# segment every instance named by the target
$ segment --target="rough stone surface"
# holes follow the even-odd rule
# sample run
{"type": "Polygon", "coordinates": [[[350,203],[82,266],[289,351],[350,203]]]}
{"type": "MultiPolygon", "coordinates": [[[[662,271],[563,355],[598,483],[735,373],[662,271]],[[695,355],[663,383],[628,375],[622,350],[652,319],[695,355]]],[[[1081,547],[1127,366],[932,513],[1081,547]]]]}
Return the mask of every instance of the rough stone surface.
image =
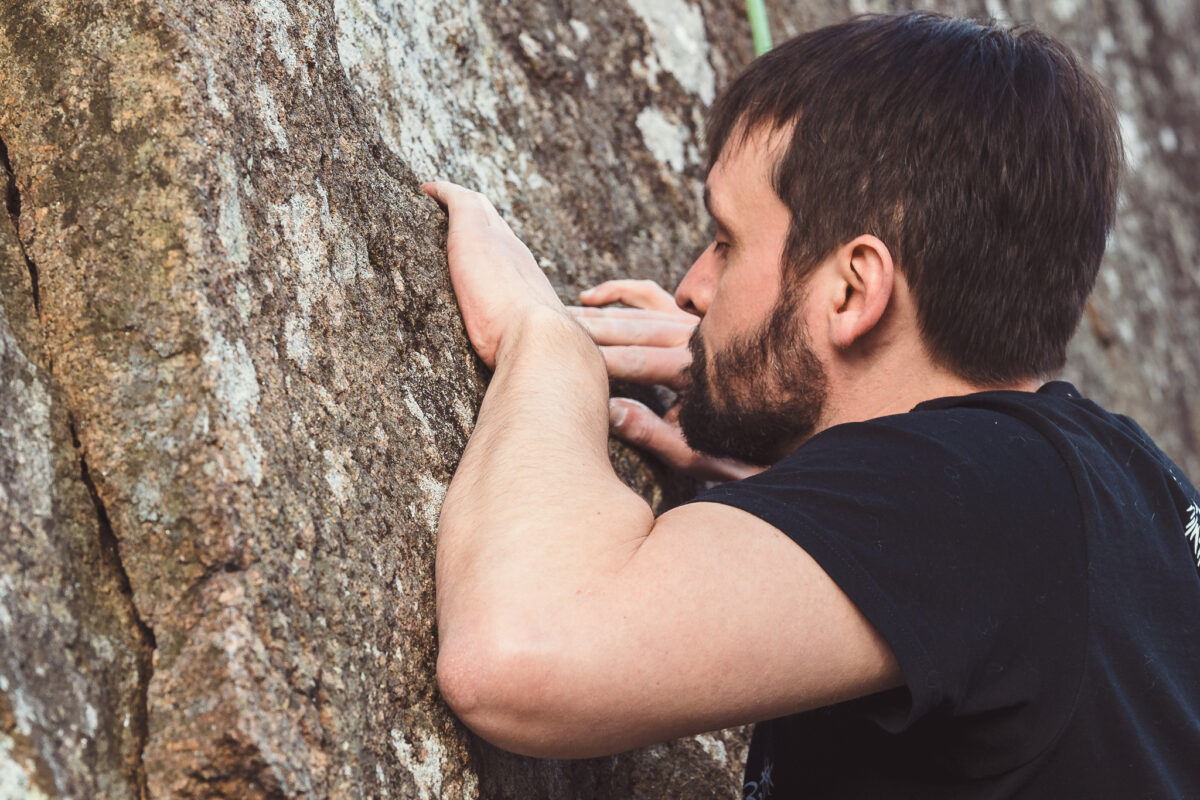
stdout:
{"type": "MultiPolygon", "coordinates": [[[[468,350],[445,274],[443,214],[416,189],[420,178],[443,176],[488,192],[564,293],[620,273],[676,282],[706,237],[701,205],[703,112],[718,87],[751,56],[741,1],[256,0],[239,4],[185,0],[0,0],[0,129],[8,218],[0,232],[0,797],[622,797],[726,797],[735,795],[745,733],[719,732],[608,759],[554,763],[506,755],[467,734],[436,696],[432,540],[441,499],[470,429],[486,377],[468,350]]],[[[1069,39],[1117,90],[1132,164],[1121,222],[1068,371],[1088,392],[1137,417],[1193,475],[1200,473],[1199,373],[1200,278],[1197,256],[1197,11],[1191,3],[1062,0],[1043,6],[1017,2],[936,3],[943,10],[1034,18],[1069,39]]],[[[795,1],[771,4],[776,38],[883,4],[795,1]]],[[[620,472],[661,508],[680,491],[625,449],[613,446],[620,472]]]]}
{"type": "Polygon", "coordinates": [[[149,679],[152,639],[134,609],[109,522],[95,500],[87,463],[72,445],[74,421],[50,372],[52,357],[40,335],[26,259],[14,228],[5,221],[0,227],[0,475],[0,798],[77,797],[136,798],[146,782],[140,756],[146,737],[146,686],[149,679]]]}

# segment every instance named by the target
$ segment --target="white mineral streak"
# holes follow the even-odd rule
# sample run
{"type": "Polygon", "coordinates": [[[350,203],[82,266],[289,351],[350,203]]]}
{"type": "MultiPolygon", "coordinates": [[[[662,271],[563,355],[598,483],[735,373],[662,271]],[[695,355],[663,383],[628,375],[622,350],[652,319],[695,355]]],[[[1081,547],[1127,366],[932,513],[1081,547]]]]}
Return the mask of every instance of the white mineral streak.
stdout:
{"type": "Polygon", "coordinates": [[[708,59],[709,48],[702,13],[699,7],[682,0],[630,0],[630,6],[641,18],[651,36],[657,59],[666,70],[672,74],[683,88],[695,94],[707,105],[713,101],[715,94],[715,76],[708,59]]]}
{"type": "Polygon", "coordinates": [[[289,313],[285,321],[284,335],[285,339],[285,352],[302,370],[306,369],[311,353],[311,347],[309,337],[309,323],[308,318],[289,313]]]}
{"type": "Polygon", "coordinates": [[[245,284],[238,280],[235,284],[235,295],[237,308],[239,316],[244,325],[249,322],[251,312],[254,308],[254,303],[249,291],[245,284]]]}
{"type": "MultiPolygon", "coordinates": [[[[55,481],[50,395],[38,369],[25,357],[0,310],[0,371],[8,380],[0,389],[6,412],[0,415],[0,474],[6,475],[3,514],[33,532],[27,546],[41,549],[42,536],[36,532],[52,525],[53,505],[51,489],[55,481]]],[[[0,646],[0,688],[15,723],[16,732],[23,737],[39,736],[51,730],[59,743],[52,753],[43,753],[45,763],[57,787],[70,784],[71,765],[82,763],[86,750],[93,745],[83,734],[79,724],[86,725],[89,736],[98,724],[95,708],[82,699],[83,707],[63,708],[29,687],[44,685],[51,675],[64,696],[83,698],[91,697],[92,684],[58,662],[48,662],[37,656],[0,646]]],[[[30,635],[30,625],[48,625],[53,632],[65,631],[70,637],[77,626],[68,605],[71,589],[43,604],[38,594],[31,595],[21,575],[0,574],[0,641],[9,642],[30,635]]],[[[10,734],[0,734],[0,797],[44,797],[29,778],[32,767],[18,762],[10,734]]]]}
{"type": "Polygon", "coordinates": [[[219,152],[216,157],[216,164],[220,180],[219,187],[218,219],[217,230],[218,236],[226,253],[239,272],[249,267],[249,244],[239,194],[238,172],[231,155],[227,152],[219,152]]]}
{"type": "Polygon", "coordinates": [[[251,481],[256,486],[261,485],[263,452],[252,427],[252,417],[258,410],[260,395],[257,375],[244,342],[239,340],[231,345],[218,330],[214,335],[204,359],[216,376],[215,394],[227,419],[237,428],[241,435],[237,439],[236,449],[251,481]]]}
{"type": "MultiPolygon", "coordinates": [[[[365,239],[348,225],[343,223],[338,214],[331,214],[322,222],[338,233],[334,241],[331,271],[333,279],[339,286],[345,287],[357,280],[363,280],[369,276],[370,266],[365,239]]],[[[327,202],[324,210],[328,212],[327,202]]]]}
{"type": "Polygon", "coordinates": [[[369,276],[370,266],[365,239],[331,210],[327,191],[317,182],[314,194],[295,193],[287,202],[271,205],[270,218],[279,229],[288,253],[276,265],[284,283],[295,288],[297,312],[289,313],[284,324],[284,352],[302,370],[307,367],[313,350],[310,328],[314,313],[336,327],[342,316],[343,288],[369,276]],[[315,308],[321,301],[326,304],[324,309],[315,308]]]}
{"type": "MultiPolygon", "coordinates": [[[[30,738],[36,728],[47,729],[47,715],[40,698],[22,688],[23,679],[29,676],[17,673],[15,685],[5,690],[5,697],[15,719],[17,732],[24,737],[30,738]]],[[[59,746],[53,756],[45,759],[56,785],[65,786],[69,781],[69,764],[79,762],[88,743],[78,735],[77,727],[73,724],[66,730],[58,729],[59,746]]],[[[82,685],[76,674],[67,674],[66,678],[71,682],[72,697],[78,697],[88,689],[82,685]]],[[[11,746],[7,750],[0,739],[0,772],[8,771],[4,761],[12,761],[11,746]]],[[[21,794],[11,795],[0,794],[0,798],[15,797],[27,797],[21,794]]],[[[0,777],[0,786],[4,785],[5,777],[0,777]]],[[[33,797],[44,797],[40,793],[33,797]]],[[[59,714],[64,712],[60,707],[59,714]]]]}
{"type": "Polygon", "coordinates": [[[203,60],[205,65],[206,77],[205,85],[209,99],[214,109],[225,118],[231,113],[223,95],[223,91],[219,84],[211,57],[205,56],[203,60]]]}
{"type": "Polygon", "coordinates": [[[1134,117],[1123,111],[1118,111],[1118,118],[1120,131],[1124,146],[1124,151],[1127,165],[1130,172],[1136,172],[1151,149],[1142,136],[1138,125],[1134,117]]]}
{"type": "MultiPolygon", "coordinates": [[[[11,636],[10,631],[13,625],[13,620],[6,604],[7,598],[13,594],[14,586],[12,580],[8,575],[0,574],[0,630],[3,630],[6,640],[11,636]]],[[[6,692],[9,687],[8,681],[0,671],[0,692],[6,692]]]]}
{"type": "Polygon", "coordinates": [[[676,172],[682,172],[686,163],[685,153],[691,135],[685,126],[669,118],[658,108],[651,106],[642,110],[637,117],[636,123],[647,148],[658,161],[676,172]]]}
{"type": "Polygon", "coordinates": [[[352,480],[346,465],[352,460],[349,451],[344,448],[333,450],[327,449],[323,451],[323,456],[327,466],[325,478],[327,484],[340,505],[345,503],[352,493],[352,480]]]}
{"type": "Polygon", "coordinates": [[[39,724],[44,718],[39,699],[30,695],[18,686],[7,693],[6,698],[11,708],[16,724],[17,731],[23,736],[27,737],[32,734],[35,724],[39,724]]]}
{"type": "Polygon", "coordinates": [[[460,397],[454,396],[452,406],[455,418],[462,430],[467,433],[470,433],[474,426],[475,416],[474,412],[464,403],[460,397]]]}
{"type": "Polygon", "coordinates": [[[583,21],[575,19],[570,19],[568,23],[578,40],[584,42],[588,40],[591,34],[589,26],[583,21]]]}
{"type": "Polygon", "coordinates": [[[695,741],[699,744],[706,754],[715,760],[720,766],[724,767],[727,763],[728,755],[724,742],[720,740],[711,734],[703,734],[695,737],[695,741]]]}
{"type": "Polygon", "coordinates": [[[446,486],[428,474],[423,474],[419,479],[418,484],[425,496],[425,501],[422,506],[422,510],[425,521],[431,531],[436,529],[440,515],[440,511],[446,495],[446,486]]]}
{"type": "Polygon", "coordinates": [[[25,800],[48,800],[47,796],[35,786],[26,767],[17,761],[14,755],[15,743],[12,738],[0,731],[0,798],[21,798],[25,800]]]}
{"type": "Polygon", "coordinates": [[[256,411],[260,400],[260,395],[256,372],[243,341],[239,340],[234,344],[230,344],[219,331],[214,335],[209,352],[210,361],[218,368],[217,397],[222,401],[224,408],[231,420],[242,426],[249,426],[252,413],[256,411]]]}
{"type": "MultiPolygon", "coordinates": [[[[287,8],[281,0],[253,0],[252,12],[263,22],[273,50],[288,74],[294,76],[298,67],[298,60],[287,29],[293,25],[293,19],[287,8]]],[[[258,51],[262,52],[262,31],[260,27],[258,51]]]]}
{"type": "MultiPolygon", "coordinates": [[[[442,796],[443,773],[447,760],[445,750],[435,735],[425,732],[420,732],[420,748],[419,752],[405,737],[405,733],[393,728],[390,732],[391,742],[401,765],[413,775],[420,800],[433,800],[442,796]]],[[[413,735],[413,731],[407,731],[407,735],[413,735]]]]}
{"type": "Polygon", "coordinates": [[[657,59],[653,52],[646,55],[644,63],[636,59],[630,64],[630,74],[636,78],[643,81],[653,90],[658,91],[659,87],[658,76],[662,70],[657,59]]]}
{"type": "Polygon", "coordinates": [[[987,14],[994,19],[999,22],[1011,25],[1012,17],[1006,7],[1004,0],[986,0],[985,5],[987,14]]]}
{"type": "Polygon", "coordinates": [[[473,772],[468,770],[463,773],[463,780],[462,784],[463,788],[462,793],[464,800],[478,800],[479,796],[479,787],[478,776],[473,772]]]}
{"type": "Polygon", "coordinates": [[[420,422],[423,430],[428,434],[433,435],[433,429],[427,417],[422,409],[410,393],[406,391],[404,398],[404,404],[409,413],[420,422]]]}
{"type": "Polygon", "coordinates": [[[269,87],[261,81],[255,85],[255,96],[261,120],[273,137],[279,149],[285,151],[289,149],[289,140],[279,121],[278,113],[273,96],[269,87]]]}
{"type": "MultiPolygon", "coordinates": [[[[138,518],[143,521],[150,522],[158,521],[162,503],[161,491],[158,486],[140,479],[135,485],[133,491],[133,502],[138,518]]],[[[152,480],[158,476],[152,476],[152,480]]]]}
{"type": "Polygon", "coordinates": [[[281,260],[279,268],[282,273],[290,272],[286,282],[294,287],[299,314],[289,314],[285,322],[285,353],[302,369],[306,369],[311,352],[309,332],[314,302],[329,293],[330,288],[328,248],[325,242],[325,228],[322,217],[328,215],[327,203],[306,194],[295,194],[285,203],[272,205],[270,215],[280,228],[289,256],[281,260]]]}
{"type": "Polygon", "coordinates": [[[27,512],[31,517],[21,521],[30,526],[49,523],[52,515],[52,502],[50,490],[54,483],[50,405],[51,399],[35,367],[20,349],[2,313],[0,313],[0,364],[12,365],[6,371],[12,377],[8,386],[0,390],[7,407],[0,416],[0,474],[7,473],[10,477],[5,482],[5,503],[23,516],[27,512]]]}
{"type": "Polygon", "coordinates": [[[1082,11],[1080,0],[1051,0],[1050,4],[1050,8],[1054,15],[1060,20],[1066,22],[1073,20],[1082,11]]]}
{"type": "Polygon", "coordinates": [[[287,264],[294,272],[291,278],[297,294],[296,300],[304,317],[308,319],[315,300],[327,292],[330,284],[328,272],[328,249],[323,235],[320,202],[310,195],[297,193],[287,203],[272,206],[272,214],[280,228],[290,253],[287,264]]]}
{"type": "Polygon", "coordinates": [[[508,206],[512,186],[528,185],[535,170],[530,159],[501,146],[497,108],[502,105],[520,113],[525,89],[507,51],[494,38],[476,0],[447,3],[436,0],[334,0],[339,58],[348,79],[370,102],[385,144],[410,165],[419,179],[444,178],[468,185],[488,195],[502,211],[508,206]]]}

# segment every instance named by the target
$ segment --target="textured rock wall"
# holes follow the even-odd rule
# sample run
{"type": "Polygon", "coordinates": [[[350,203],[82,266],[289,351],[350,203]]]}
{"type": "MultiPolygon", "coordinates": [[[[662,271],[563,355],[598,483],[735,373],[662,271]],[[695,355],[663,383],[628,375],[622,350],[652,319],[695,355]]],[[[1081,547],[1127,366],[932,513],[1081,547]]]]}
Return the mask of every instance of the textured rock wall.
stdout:
{"type": "MultiPolygon", "coordinates": [[[[751,54],[740,2],[516,0],[266,0],[217,4],[191,0],[0,0],[0,140],[9,220],[0,232],[0,797],[725,797],[733,794],[745,742],[737,731],[697,737],[613,758],[576,762],[531,761],[499,752],[465,733],[435,695],[432,540],[440,500],[471,427],[484,379],[466,345],[444,271],[442,214],[416,190],[418,178],[445,176],[489,193],[565,294],[601,278],[628,273],[674,283],[703,242],[701,116],[716,90],[751,54]]],[[[1040,20],[1090,57],[1118,92],[1134,169],[1108,268],[1074,352],[1071,372],[1093,393],[1138,416],[1194,474],[1199,473],[1197,392],[1196,143],[1197,12],[1188,2],[1059,3],[1040,20]]],[[[777,38],[873,4],[773,3],[777,38]]],[[[672,486],[626,450],[613,447],[621,472],[657,504],[671,501],[672,486]]],[[[1013,4],[937,4],[948,10],[1025,16],[1040,10],[1013,4]]]]}

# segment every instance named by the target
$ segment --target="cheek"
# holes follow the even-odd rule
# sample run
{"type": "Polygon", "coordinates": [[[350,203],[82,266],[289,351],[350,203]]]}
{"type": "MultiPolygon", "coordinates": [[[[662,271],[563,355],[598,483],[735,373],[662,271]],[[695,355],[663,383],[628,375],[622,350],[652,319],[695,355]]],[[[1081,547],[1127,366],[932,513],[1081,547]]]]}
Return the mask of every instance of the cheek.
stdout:
{"type": "Polygon", "coordinates": [[[704,313],[706,337],[715,346],[743,333],[756,329],[772,312],[779,292],[780,276],[778,248],[765,244],[740,246],[735,244],[718,269],[712,270],[715,280],[709,304],[704,313]]]}
{"type": "Polygon", "coordinates": [[[778,281],[766,270],[746,271],[743,276],[734,276],[723,289],[728,289],[715,297],[706,319],[712,316],[715,329],[719,325],[723,336],[735,336],[757,329],[773,312],[778,295],[778,281]]]}
{"type": "Polygon", "coordinates": [[[719,351],[726,347],[732,338],[736,338],[739,332],[738,314],[735,305],[723,302],[717,297],[701,320],[698,328],[701,332],[705,343],[710,352],[719,351]]]}

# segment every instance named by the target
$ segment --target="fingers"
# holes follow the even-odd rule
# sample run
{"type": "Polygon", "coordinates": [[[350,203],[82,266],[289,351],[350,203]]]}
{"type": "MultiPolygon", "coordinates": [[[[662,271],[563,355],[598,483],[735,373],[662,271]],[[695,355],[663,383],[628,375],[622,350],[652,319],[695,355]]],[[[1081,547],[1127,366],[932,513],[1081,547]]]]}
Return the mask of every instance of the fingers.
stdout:
{"type": "Polygon", "coordinates": [[[610,378],[642,384],[661,385],[676,389],[684,385],[683,371],[691,363],[691,352],[685,347],[621,346],[600,346],[610,378]]]}
{"type": "Polygon", "coordinates": [[[589,333],[597,345],[635,345],[651,347],[680,347],[686,345],[695,327],[694,323],[681,321],[677,319],[656,314],[649,317],[636,317],[578,314],[569,308],[572,315],[589,333]]]}
{"type": "Polygon", "coordinates": [[[692,360],[688,343],[695,328],[696,318],[691,315],[667,314],[633,308],[597,308],[571,307],[567,310],[588,332],[601,351],[611,378],[646,384],[659,384],[678,389],[683,382],[682,372],[692,360]]]}
{"type": "Polygon", "coordinates": [[[653,281],[623,279],[604,282],[580,293],[580,303],[589,306],[599,306],[620,302],[635,308],[678,314],[684,313],[677,306],[674,300],[674,296],[653,281]]]}
{"type": "Polygon", "coordinates": [[[421,187],[430,197],[445,205],[449,218],[449,232],[446,245],[449,273],[470,342],[485,364],[493,368],[501,350],[501,343],[519,323],[540,307],[565,315],[565,311],[553,288],[528,249],[503,221],[491,203],[482,195],[451,183],[439,181],[425,184],[421,187]]]}
{"type": "Polygon", "coordinates": [[[677,311],[673,313],[655,311],[621,306],[610,305],[601,307],[579,306],[569,306],[572,315],[579,318],[634,319],[661,320],[675,322],[688,322],[694,325],[699,318],[692,315],[677,311]]]}
{"type": "Polygon", "coordinates": [[[511,233],[508,225],[499,214],[493,205],[484,195],[447,181],[433,181],[421,184],[421,189],[432,198],[446,207],[450,220],[450,234],[454,235],[457,230],[476,228],[498,227],[511,233]]]}
{"type": "Polygon", "coordinates": [[[632,445],[651,452],[666,464],[695,477],[711,480],[727,480],[744,478],[759,472],[762,468],[727,459],[718,459],[698,453],[688,446],[679,426],[663,419],[642,403],[626,398],[614,398],[609,401],[610,430],[618,438],[632,445]]]}
{"type": "Polygon", "coordinates": [[[609,402],[609,413],[610,429],[615,436],[630,444],[652,452],[669,465],[682,469],[691,463],[698,455],[687,446],[680,428],[667,422],[642,403],[628,398],[612,398],[609,402]]]}

